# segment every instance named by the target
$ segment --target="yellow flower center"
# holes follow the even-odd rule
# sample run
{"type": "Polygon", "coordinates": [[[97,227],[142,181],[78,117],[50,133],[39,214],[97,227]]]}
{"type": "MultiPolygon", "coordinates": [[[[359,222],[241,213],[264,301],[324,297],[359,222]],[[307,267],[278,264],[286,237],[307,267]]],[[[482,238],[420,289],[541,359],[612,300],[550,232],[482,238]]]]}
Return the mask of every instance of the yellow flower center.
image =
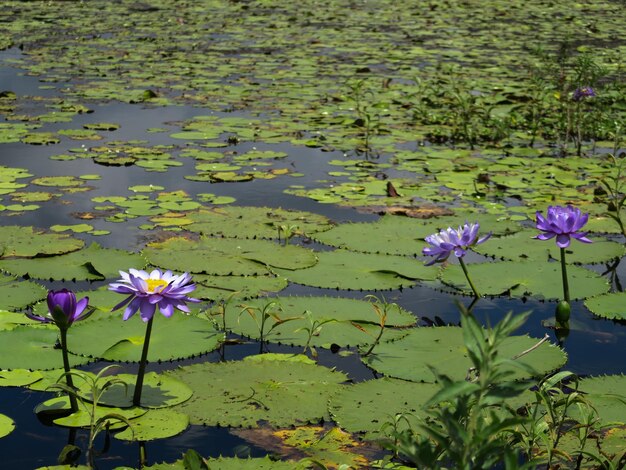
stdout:
{"type": "Polygon", "coordinates": [[[159,292],[169,284],[164,280],[162,279],[147,279],[145,281],[147,285],[147,291],[150,293],[157,293],[159,292]]]}

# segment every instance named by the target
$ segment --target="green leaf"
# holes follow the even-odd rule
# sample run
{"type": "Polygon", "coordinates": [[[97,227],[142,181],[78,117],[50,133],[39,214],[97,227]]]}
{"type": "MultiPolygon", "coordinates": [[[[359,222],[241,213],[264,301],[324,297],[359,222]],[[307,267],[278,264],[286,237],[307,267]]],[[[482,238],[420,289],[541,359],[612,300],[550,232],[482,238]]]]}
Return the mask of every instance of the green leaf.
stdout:
{"type": "Polygon", "coordinates": [[[130,441],[148,441],[167,438],[175,436],[183,432],[189,426],[189,416],[169,409],[157,409],[151,410],[139,417],[132,420],[130,427],[121,432],[114,434],[115,439],[130,441]]]}
{"type": "Polygon", "coordinates": [[[256,426],[260,421],[265,421],[274,426],[286,426],[329,419],[325,401],[347,377],[342,373],[319,366],[295,360],[264,360],[264,354],[253,361],[247,360],[232,362],[196,364],[182,367],[166,373],[188,384],[195,393],[192,398],[174,409],[189,414],[191,424],[198,424],[228,426],[256,426]]]}

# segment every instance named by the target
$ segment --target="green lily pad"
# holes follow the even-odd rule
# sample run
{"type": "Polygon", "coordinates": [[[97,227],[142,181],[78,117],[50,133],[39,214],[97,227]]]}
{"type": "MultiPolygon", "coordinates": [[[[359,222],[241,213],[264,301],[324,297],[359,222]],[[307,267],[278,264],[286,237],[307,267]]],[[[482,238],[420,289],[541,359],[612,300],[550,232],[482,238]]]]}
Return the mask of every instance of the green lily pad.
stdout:
{"type": "MultiPolygon", "coordinates": [[[[50,415],[59,414],[70,410],[70,402],[68,396],[60,396],[45,401],[37,405],[34,410],[36,414],[50,415]]],[[[78,411],[69,415],[59,417],[53,420],[55,424],[66,427],[75,428],[89,428],[92,419],[90,413],[85,410],[79,409],[78,411]]],[[[105,417],[108,414],[113,414],[120,415],[129,420],[145,414],[147,410],[138,407],[121,409],[123,408],[96,406],[95,420],[105,417]]],[[[111,418],[108,422],[112,430],[118,427],[125,427],[126,424],[115,419],[111,418]]]]}
{"type": "MultiPolygon", "coordinates": [[[[235,333],[260,340],[259,326],[261,311],[272,301],[271,309],[281,320],[291,319],[267,332],[277,320],[268,318],[265,327],[265,341],[304,346],[308,342],[310,346],[330,348],[336,345],[344,347],[373,343],[380,330],[379,318],[371,302],[353,299],[326,297],[273,297],[269,299],[259,299],[243,302],[229,302],[226,307],[227,326],[235,333]],[[255,314],[256,320],[247,312],[246,307],[255,314]],[[319,330],[309,338],[310,329],[319,330]]],[[[415,324],[416,318],[409,312],[397,306],[389,306],[382,342],[397,339],[405,334],[405,330],[392,327],[408,327],[415,324]]]]}
{"type": "Polygon", "coordinates": [[[40,255],[50,255],[66,253],[78,250],[84,246],[84,241],[61,234],[49,234],[33,227],[11,226],[2,226],[0,229],[0,245],[2,258],[17,257],[34,257],[40,255]]]}
{"type": "Polygon", "coordinates": [[[15,423],[12,419],[7,416],[3,414],[0,414],[0,438],[4,437],[12,432],[15,428],[15,423]]]}
{"type": "MultiPolygon", "coordinates": [[[[305,470],[310,462],[300,465],[291,461],[278,461],[273,459],[268,456],[261,458],[251,458],[225,457],[209,458],[205,459],[207,464],[211,470],[305,470]]],[[[183,459],[174,463],[165,463],[144,467],[145,470],[188,470],[188,466],[184,464],[183,459]]]]}
{"type": "Polygon", "coordinates": [[[294,227],[296,234],[304,234],[309,235],[327,230],[333,226],[327,217],[304,211],[294,211],[264,207],[244,207],[234,206],[232,207],[215,207],[210,210],[202,210],[188,215],[195,222],[185,227],[188,230],[201,233],[205,235],[244,238],[276,238],[280,235],[278,231],[280,226],[294,227]]]}
{"type": "Polygon", "coordinates": [[[152,264],[180,271],[219,275],[258,275],[267,274],[269,268],[299,269],[313,266],[317,261],[314,252],[294,245],[282,246],[272,242],[263,240],[246,240],[204,237],[199,240],[194,241],[183,238],[172,238],[160,243],[152,243],[142,252],[152,264]]]}
{"type": "Polygon", "coordinates": [[[139,254],[116,249],[104,248],[93,242],[89,247],[66,255],[41,258],[28,259],[0,260],[0,269],[16,275],[40,279],[81,280],[103,280],[107,278],[117,277],[120,270],[126,270],[129,265],[141,270],[146,264],[145,259],[139,254]]]}
{"type": "MultiPolygon", "coordinates": [[[[501,295],[506,294],[517,297],[531,296],[542,299],[559,299],[563,296],[562,285],[562,277],[560,263],[556,262],[521,262],[505,261],[505,262],[469,264],[467,268],[473,282],[481,294],[492,295],[501,295]]],[[[608,281],[600,275],[590,270],[576,266],[568,266],[567,270],[569,286],[572,299],[582,299],[602,294],[609,290],[608,281]]],[[[469,294],[471,291],[460,265],[447,265],[440,276],[443,282],[469,294]]]]}
{"type": "Polygon", "coordinates": [[[196,364],[182,367],[166,373],[188,384],[194,391],[192,398],[174,409],[189,414],[191,424],[198,424],[243,427],[256,425],[263,420],[273,426],[286,426],[329,419],[326,402],[331,393],[335,392],[346,378],[344,374],[302,360],[299,356],[279,355],[263,355],[234,362],[196,364]]]}
{"type": "Polygon", "coordinates": [[[288,286],[288,282],[284,277],[268,275],[260,276],[217,276],[197,274],[193,276],[197,287],[193,295],[197,298],[208,299],[216,301],[225,300],[232,297],[236,299],[247,299],[281,291],[288,286]]]}
{"type": "Polygon", "coordinates": [[[613,292],[586,299],[584,305],[593,313],[601,317],[616,320],[626,320],[626,292],[613,292]]]}
{"type": "Polygon", "coordinates": [[[316,287],[325,288],[359,290],[379,290],[394,289],[414,285],[417,280],[434,280],[437,275],[436,269],[425,266],[417,260],[402,256],[356,253],[344,250],[336,250],[331,252],[321,252],[317,255],[319,259],[318,264],[310,268],[291,271],[284,269],[273,269],[277,273],[286,277],[289,281],[316,287]]]}
{"type": "Polygon", "coordinates": [[[30,385],[42,379],[44,375],[39,371],[34,371],[23,369],[16,369],[12,370],[0,370],[0,386],[13,386],[18,387],[30,385]]]}
{"type": "Polygon", "coordinates": [[[580,390],[584,392],[586,397],[591,403],[595,409],[602,425],[622,426],[626,425],[626,397],[624,392],[626,389],[626,375],[610,375],[598,377],[589,377],[581,379],[579,386],[580,390]]]}
{"type": "Polygon", "coordinates": [[[418,416],[425,417],[421,407],[441,388],[437,385],[430,383],[417,383],[385,377],[381,379],[367,381],[344,387],[331,397],[329,407],[332,418],[341,428],[354,433],[366,433],[366,439],[382,438],[385,434],[380,430],[386,422],[392,423],[397,414],[405,414],[408,422],[401,422],[398,430],[407,429],[409,422],[414,429],[418,422],[418,416]],[[387,397],[395,397],[388,401],[387,397]]]}
{"type": "MultiPolygon", "coordinates": [[[[370,355],[362,359],[365,364],[377,371],[389,376],[416,382],[434,382],[435,377],[429,367],[433,367],[441,373],[448,375],[452,380],[464,380],[471,365],[463,340],[461,327],[425,327],[411,330],[407,335],[397,341],[379,344],[370,355]]],[[[543,343],[538,348],[518,359],[520,363],[533,368],[539,376],[555,370],[565,364],[567,357],[561,349],[548,343],[543,343]]],[[[526,336],[511,336],[505,340],[499,353],[504,358],[511,358],[535,345],[539,340],[526,336]]],[[[505,366],[513,372],[511,378],[526,378],[529,374],[523,369],[512,366],[505,366]]]]}
{"type": "MultiPolygon", "coordinates": [[[[0,369],[23,369],[42,370],[58,368],[63,365],[61,349],[55,347],[58,339],[58,329],[50,328],[19,326],[9,331],[0,331],[0,369]]],[[[69,355],[70,366],[74,366],[89,363],[89,358],[69,355]]]]}
{"type": "Polygon", "coordinates": [[[150,410],[146,413],[132,421],[133,426],[113,435],[117,439],[131,441],[148,441],[176,436],[184,431],[189,426],[189,417],[185,414],[167,409],[159,409],[155,410],[150,410]]]}
{"type": "Polygon", "coordinates": [[[20,281],[8,276],[0,276],[0,310],[20,310],[46,297],[47,291],[43,286],[31,281],[20,281]]]}
{"type": "MultiPolygon", "coordinates": [[[[95,321],[78,323],[68,331],[68,347],[74,354],[113,361],[139,361],[144,342],[146,325],[136,316],[125,322],[119,317],[112,316],[95,321]]],[[[169,318],[162,317],[157,308],[153,325],[148,356],[149,362],[175,360],[205,354],[217,348],[224,339],[223,333],[215,331],[210,321],[190,315],[178,313],[169,318]]]]}

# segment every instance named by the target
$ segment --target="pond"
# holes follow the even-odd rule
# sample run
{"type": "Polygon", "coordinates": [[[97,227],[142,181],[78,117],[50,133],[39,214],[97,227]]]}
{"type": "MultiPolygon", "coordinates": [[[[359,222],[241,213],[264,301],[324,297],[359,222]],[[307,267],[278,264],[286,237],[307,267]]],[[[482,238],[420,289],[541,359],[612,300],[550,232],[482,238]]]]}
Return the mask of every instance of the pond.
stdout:
{"type": "MultiPolygon", "coordinates": [[[[89,416],[68,415],[68,398],[45,389],[60,378],[63,365],[56,326],[29,320],[25,313],[45,316],[47,290],[71,289],[97,310],[88,318],[69,327],[67,342],[74,369],[95,374],[108,366],[133,389],[145,340],[145,325],[136,314],[124,323],[121,310],[111,311],[124,298],[106,288],[131,268],[192,273],[196,286],[190,315],[154,316],[142,407],[133,406],[119,385],[104,398],[98,413],[121,413],[137,436],[117,425],[94,440],[96,468],[186,468],[179,460],[189,448],[209,459],[209,468],[348,468],[402,468],[416,457],[401,452],[398,459],[380,445],[398,413],[409,413],[396,426],[416,428],[423,404],[439,389],[434,369],[463,384],[471,364],[460,326],[464,307],[485,327],[496,325],[511,311],[514,318],[529,317],[503,345],[502,356],[517,357],[535,372],[513,374],[528,390],[553,371],[571,371],[595,408],[594,425],[586,428],[603,457],[617,461],[626,443],[626,326],[622,287],[625,233],[621,224],[624,182],[622,126],[626,101],[620,56],[626,45],[618,2],[591,2],[564,12],[547,2],[488,2],[471,15],[464,2],[428,3],[417,10],[390,2],[329,2],[325,9],[307,0],[298,8],[278,1],[213,2],[49,2],[45,4],[10,0],[0,16],[0,191],[1,299],[0,381],[3,452],[7,469],[53,467],[68,442],[81,451],[64,462],[88,463],[89,416]],[[553,240],[537,240],[536,215],[550,207],[579,207],[588,217],[589,244],[575,240],[561,251],[553,240]],[[462,254],[427,267],[426,236],[476,221],[490,238],[462,254]],[[560,259],[567,255],[572,316],[563,323],[555,323],[555,309],[564,294],[560,259]],[[522,47],[515,35],[533,30],[532,41],[522,47]],[[484,296],[475,300],[465,267],[484,296]]],[[[564,451],[579,456],[572,434],[562,430],[564,451]]],[[[531,453],[543,465],[550,458],[536,441],[531,453]]],[[[520,391],[510,403],[517,409],[534,399],[520,391]]],[[[90,405],[88,390],[81,387],[81,403],[90,405]]],[[[550,464],[567,464],[553,456],[550,464]]]]}

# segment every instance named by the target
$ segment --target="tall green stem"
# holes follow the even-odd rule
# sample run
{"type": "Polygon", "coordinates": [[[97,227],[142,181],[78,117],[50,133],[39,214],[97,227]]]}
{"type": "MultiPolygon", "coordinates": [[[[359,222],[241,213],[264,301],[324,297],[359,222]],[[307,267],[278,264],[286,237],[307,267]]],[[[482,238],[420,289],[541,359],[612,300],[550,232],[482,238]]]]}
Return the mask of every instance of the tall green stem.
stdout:
{"type": "Polygon", "coordinates": [[[562,279],[563,289],[563,294],[564,300],[568,303],[570,303],[569,284],[568,286],[567,270],[565,256],[565,248],[560,248],[561,260],[562,279]]]}
{"type": "Polygon", "coordinates": [[[137,375],[133,398],[133,406],[140,406],[143,383],[146,365],[150,339],[153,321],[154,317],[151,317],[147,323],[146,330],[140,363],[137,375]]]}
{"type": "MultiPolygon", "coordinates": [[[[67,346],[67,329],[60,328],[60,338],[65,376],[66,383],[69,388],[73,390],[75,389],[70,371],[71,371],[69,361],[67,346]]],[[[78,412],[78,405],[76,397],[70,393],[69,396],[70,405],[72,413],[78,412]]]]}
{"type": "Polygon", "coordinates": [[[464,273],[467,280],[476,298],[480,298],[481,296],[470,278],[468,270],[464,262],[462,257],[458,257],[459,261],[464,273]]]}

